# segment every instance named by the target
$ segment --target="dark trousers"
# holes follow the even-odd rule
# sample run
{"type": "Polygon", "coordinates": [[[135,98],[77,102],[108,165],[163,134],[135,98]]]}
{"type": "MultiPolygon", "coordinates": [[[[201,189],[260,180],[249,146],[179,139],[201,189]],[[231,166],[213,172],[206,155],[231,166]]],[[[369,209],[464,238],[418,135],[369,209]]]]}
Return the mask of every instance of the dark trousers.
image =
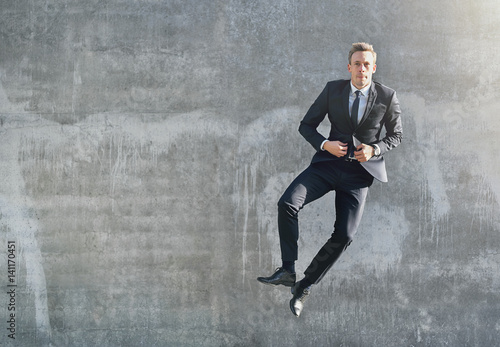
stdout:
{"type": "Polygon", "coordinates": [[[333,190],[336,192],[335,203],[336,220],[334,226],[334,230],[330,238],[317,254],[305,272],[305,277],[313,284],[317,284],[351,242],[356,232],[362,216],[368,189],[373,182],[373,177],[357,162],[348,162],[341,160],[328,161],[313,163],[292,182],[278,202],[278,223],[282,261],[294,261],[298,259],[298,244],[299,232],[298,213],[306,205],[333,190]]]}

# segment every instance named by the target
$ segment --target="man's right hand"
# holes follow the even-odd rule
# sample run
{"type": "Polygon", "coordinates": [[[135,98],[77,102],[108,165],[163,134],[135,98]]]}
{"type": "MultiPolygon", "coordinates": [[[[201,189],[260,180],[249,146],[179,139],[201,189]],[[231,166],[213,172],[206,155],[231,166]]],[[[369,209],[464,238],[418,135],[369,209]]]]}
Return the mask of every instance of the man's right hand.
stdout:
{"type": "Polygon", "coordinates": [[[327,151],[333,155],[340,158],[341,157],[345,156],[347,153],[348,148],[348,144],[338,141],[328,141],[324,143],[323,148],[323,149],[327,151]]]}

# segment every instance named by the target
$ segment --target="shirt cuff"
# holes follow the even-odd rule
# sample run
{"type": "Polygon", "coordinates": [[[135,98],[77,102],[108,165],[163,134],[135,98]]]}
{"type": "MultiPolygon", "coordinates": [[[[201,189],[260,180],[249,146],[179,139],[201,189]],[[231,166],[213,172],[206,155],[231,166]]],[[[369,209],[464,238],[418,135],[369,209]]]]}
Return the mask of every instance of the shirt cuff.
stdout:
{"type": "Polygon", "coordinates": [[[325,151],[324,147],[323,147],[325,143],[329,141],[330,140],[324,140],[321,144],[320,149],[323,151],[325,151]]]}

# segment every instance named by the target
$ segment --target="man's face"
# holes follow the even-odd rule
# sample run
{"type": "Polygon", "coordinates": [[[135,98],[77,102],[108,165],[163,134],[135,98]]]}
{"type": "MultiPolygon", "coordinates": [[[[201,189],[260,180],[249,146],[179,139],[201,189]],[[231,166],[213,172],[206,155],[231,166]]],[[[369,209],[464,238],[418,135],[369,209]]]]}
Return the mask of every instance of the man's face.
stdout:
{"type": "Polygon", "coordinates": [[[372,79],[372,75],[376,70],[376,66],[373,61],[373,56],[371,52],[363,51],[357,51],[352,55],[350,64],[348,64],[348,70],[351,74],[351,79],[352,83],[356,88],[361,89],[367,86],[371,83],[372,79]]]}

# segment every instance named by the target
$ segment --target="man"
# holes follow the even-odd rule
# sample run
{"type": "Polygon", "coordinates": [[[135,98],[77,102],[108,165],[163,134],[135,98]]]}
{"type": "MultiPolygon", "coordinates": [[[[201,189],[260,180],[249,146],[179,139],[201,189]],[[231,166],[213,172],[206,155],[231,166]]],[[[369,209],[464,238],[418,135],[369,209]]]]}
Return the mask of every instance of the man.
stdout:
{"type": "Polygon", "coordinates": [[[301,121],[299,131],[310,144],[317,150],[309,167],[292,182],[278,202],[278,224],[282,262],[282,266],[271,276],[257,278],[260,282],[272,285],[282,285],[291,287],[292,298],[289,303],[292,313],[298,317],[303,309],[303,304],[313,284],[317,284],[350,244],[356,232],[361,219],[368,190],[374,178],[387,183],[387,177],[383,155],[401,143],[402,135],[402,125],[400,117],[400,107],[395,91],[379,83],[372,81],[372,76],[376,70],[376,55],[372,46],[366,43],[354,43],[351,48],[348,59],[348,70],[351,75],[349,80],[338,80],[329,82],[301,121]],[[296,283],[295,262],[298,258],[298,212],[307,204],[321,197],[331,190],[335,191],[335,205],[336,219],[332,236],[319,251],[305,271],[303,279],[296,283]],[[331,125],[328,140],[316,130],[327,115],[331,125]],[[385,134],[381,131],[385,128],[385,134]]]}

